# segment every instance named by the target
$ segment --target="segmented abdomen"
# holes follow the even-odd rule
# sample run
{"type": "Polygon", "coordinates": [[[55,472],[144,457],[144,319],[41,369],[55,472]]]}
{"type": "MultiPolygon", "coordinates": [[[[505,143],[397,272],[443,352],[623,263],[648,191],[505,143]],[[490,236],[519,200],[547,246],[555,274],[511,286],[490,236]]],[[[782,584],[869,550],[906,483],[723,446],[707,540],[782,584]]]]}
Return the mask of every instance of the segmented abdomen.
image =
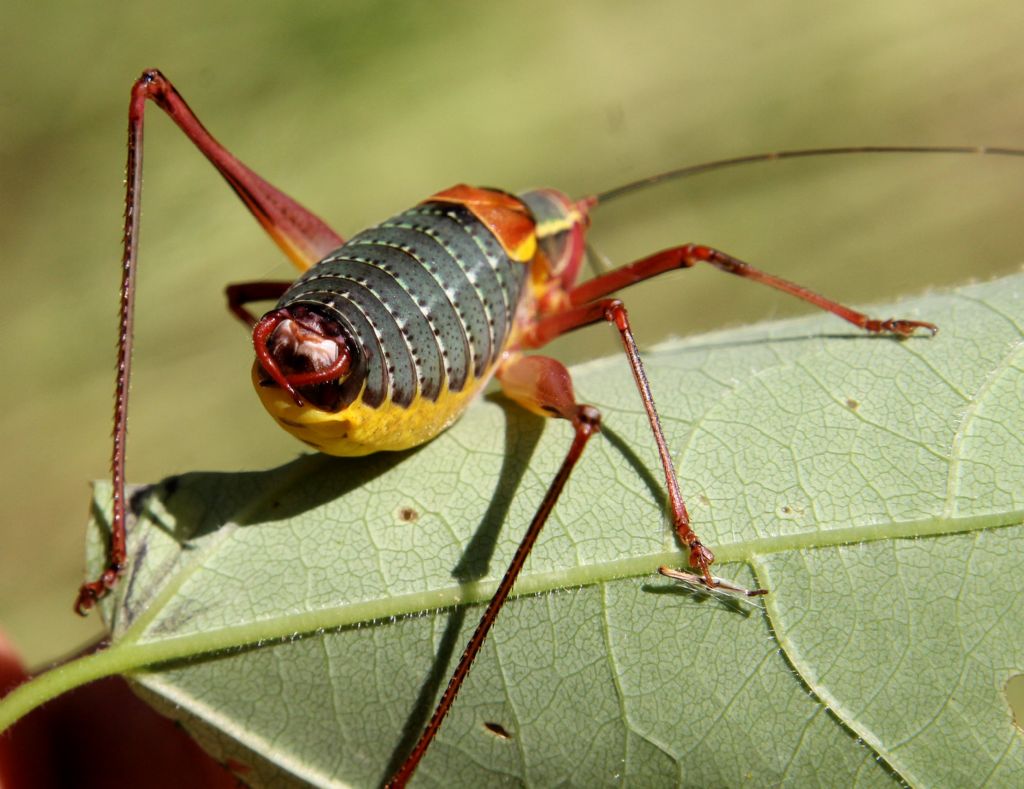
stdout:
{"type": "Polygon", "coordinates": [[[425,202],[359,234],[301,276],[278,303],[278,307],[309,306],[341,323],[357,345],[357,361],[342,388],[341,407],[353,402],[365,385],[361,400],[374,408],[387,400],[406,407],[419,396],[435,402],[443,391],[459,392],[488,373],[504,349],[529,267],[510,258],[493,234],[468,209],[454,203],[425,202]]]}

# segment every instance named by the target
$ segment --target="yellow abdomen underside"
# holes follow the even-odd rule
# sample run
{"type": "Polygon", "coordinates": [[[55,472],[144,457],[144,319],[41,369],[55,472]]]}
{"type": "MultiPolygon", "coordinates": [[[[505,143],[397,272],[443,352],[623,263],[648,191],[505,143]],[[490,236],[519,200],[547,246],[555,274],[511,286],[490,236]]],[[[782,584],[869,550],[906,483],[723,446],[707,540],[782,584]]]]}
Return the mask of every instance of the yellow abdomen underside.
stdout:
{"type": "Polygon", "coordinates": [[[456,420],[486,383],[488,378],[468,381],[464,389],[458,392],[443,391],[435,402],[418,397],[406,408],[387,401],[376,407],[368,406],[359,398],[341,411],[333,412],[322,411],[307,403],[300,407],[280,388],[261,385],[262,373],[258,363],[254,363],[252,377],[257,394],[270,415],[287,431],[304,443],[323,453],[339,456],[361,456],[380,451],[397,451],[412,448],[432,439],[456,420]]]}

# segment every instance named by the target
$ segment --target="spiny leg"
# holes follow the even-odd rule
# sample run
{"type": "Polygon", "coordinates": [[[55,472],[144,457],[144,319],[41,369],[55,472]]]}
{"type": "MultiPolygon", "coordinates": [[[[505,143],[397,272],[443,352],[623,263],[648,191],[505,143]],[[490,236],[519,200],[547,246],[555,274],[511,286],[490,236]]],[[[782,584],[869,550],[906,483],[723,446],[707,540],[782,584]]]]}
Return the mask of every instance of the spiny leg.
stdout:
{"type": "Polygon", "coordinates": [[[113,506],[108,564],[98,578],[81,586],[74,609],[82,615],[113,587],[126,562],[124,471],[128,397],[131,363],[141,192],[144,111],[147,100],[152,100],[166,112],[220,172],[275,241],[300,268],[307,268],[342,243],[342,239],[314,214],[258,176],[229,153],[211,136],[172,85],[158,70],[143,73],[133,86],[129,106],[128,145],[120,307],[120,324],[115,395],[112,465],[113,506]]]}
{"type": "Polygon", "coordinates": [[[563,418],[571,422],[575,432],[573,440],[562,464],[549,487],[506,572],[467,645],[433,714],[419,740],[405,761],[388,782],[387,787],[402,787],[406,784],[438,732],[491,628],[513,587],[539,535],[588,441],[600,428],[600,414],[593,406],[576,404],[571,378],[564,365],[553,359],[540,356],[517,356],[502,364],[497,375],[505,393],[519,404],[538,414],[563,418]]]}
{"type": "Polygon", "coordinates": [[[873,333],[890,333],[902,337],[910,336],[918,329],[925,329],[933,335],[939,330],[935,325],[927,322],[898,319],[876,319],[831,300],[804,287],[762,271],[745,262],[718,250],[701,245],[688,244],[664,250],[578,285],[569,291],[570,304],[583,305],[609,295],[623,288],[674,269],[688,268],[700,263],[707,263],[722,271],[760,283],[797,297],[837,316],[866,331],[873,333]]]}

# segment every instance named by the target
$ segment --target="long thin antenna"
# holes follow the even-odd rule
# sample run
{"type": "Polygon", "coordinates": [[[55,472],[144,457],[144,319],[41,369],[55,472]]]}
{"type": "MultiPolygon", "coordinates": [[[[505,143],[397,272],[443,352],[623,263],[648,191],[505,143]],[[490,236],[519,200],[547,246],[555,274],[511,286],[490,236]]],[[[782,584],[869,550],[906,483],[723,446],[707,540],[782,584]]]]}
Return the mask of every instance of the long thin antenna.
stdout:
{"type": "Polygon", "coordinates": [[[864,154],[955,154],[1011,156],[1024,157],[1024,148],[976,146],[851,146],[841,147],[798,149],[754,154],[708,162],[670,170],[628,183],[597,194],[586,200],[591,205],[600,204],[660,183],[735,166],[760,162],[839,155],[864,154]]]}

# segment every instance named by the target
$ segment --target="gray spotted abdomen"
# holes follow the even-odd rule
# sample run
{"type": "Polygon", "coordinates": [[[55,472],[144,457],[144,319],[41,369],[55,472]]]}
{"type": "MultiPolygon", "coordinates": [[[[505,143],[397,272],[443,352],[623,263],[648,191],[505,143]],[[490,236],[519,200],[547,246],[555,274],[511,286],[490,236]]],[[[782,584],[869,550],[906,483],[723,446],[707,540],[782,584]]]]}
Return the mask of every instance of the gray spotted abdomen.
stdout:
{"type": "Polygon", "coordinates": [[[505,347],[528,272],[528,266],[510,258],[493,234],[467,208],[454,203],[425,202],[357,235],[302,275],[278,302],[278,308],[306,306],[340,323],[354,343],[356,355],[350,376],[342,383],[339,408],[347,405],[362,393],[362,401],[373,408],[387,401],[409,407],[418,396],[435,402],[444,391],[458,392],[490,372],[505,347]]]}

